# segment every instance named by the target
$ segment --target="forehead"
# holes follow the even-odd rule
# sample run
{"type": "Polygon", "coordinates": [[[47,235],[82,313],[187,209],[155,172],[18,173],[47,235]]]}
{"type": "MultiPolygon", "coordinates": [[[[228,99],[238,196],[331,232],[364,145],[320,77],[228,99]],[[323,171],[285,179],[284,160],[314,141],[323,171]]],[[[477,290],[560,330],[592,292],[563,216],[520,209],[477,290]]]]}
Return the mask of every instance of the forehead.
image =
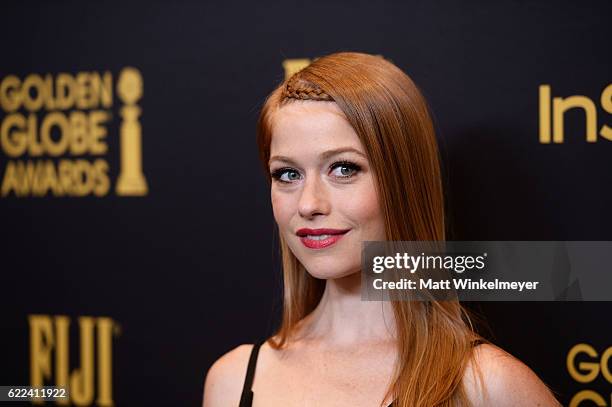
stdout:
{"type": "Polygon", "coordinates": [[[278,109],[272,116],[272,136],[270,148],[271,155],[278,154],[286,155],[299,153],[304,154],[308,152],[313,153],[344,147],[351,147],[363,152],[365,152],[357,135],[336,103],[324,101],[292,101],[278,109]]]}

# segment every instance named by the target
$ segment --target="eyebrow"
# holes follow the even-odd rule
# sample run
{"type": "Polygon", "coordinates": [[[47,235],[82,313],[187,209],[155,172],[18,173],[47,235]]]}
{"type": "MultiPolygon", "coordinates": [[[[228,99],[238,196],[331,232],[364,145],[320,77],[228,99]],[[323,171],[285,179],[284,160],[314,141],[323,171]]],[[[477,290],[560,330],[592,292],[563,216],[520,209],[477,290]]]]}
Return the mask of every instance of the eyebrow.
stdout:
{"type": "MultiPolygon", "coordinates": [[[[355,153],[361,156],[365,159],[367,159],[366,155],[360,151],[352,147],[343,147],[334,149],[323,152],[320,156],[323,159],[327,159],[331,157],[342,153],[349,152],[355,153]]],[[[269,163],[273,161],[281,161],[293,164],[295,164],[294,160],[290,157],[279,155],[275,155],[270,158],[269,163]]]]}

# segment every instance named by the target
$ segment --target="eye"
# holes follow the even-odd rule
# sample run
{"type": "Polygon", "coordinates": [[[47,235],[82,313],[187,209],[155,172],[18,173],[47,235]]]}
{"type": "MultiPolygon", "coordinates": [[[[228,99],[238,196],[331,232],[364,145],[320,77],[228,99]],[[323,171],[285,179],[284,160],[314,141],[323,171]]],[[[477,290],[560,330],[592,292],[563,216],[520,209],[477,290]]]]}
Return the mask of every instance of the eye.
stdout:
{"type": "Polygon", "coordinates": [[[271,177],[276,180],[283,183],[290,183],[300,179],[300,173],[296,170],[292,168],[281,168],[276,170],[271,173],[271,177]]]}
{"type": "Polygon", "coordinates": [[[361,170],[360,166],[354,163],[347,161],[342,161],[331,164],[330,168],[335,176],[339,178],[349,178],[353,176],[361,170]]]}

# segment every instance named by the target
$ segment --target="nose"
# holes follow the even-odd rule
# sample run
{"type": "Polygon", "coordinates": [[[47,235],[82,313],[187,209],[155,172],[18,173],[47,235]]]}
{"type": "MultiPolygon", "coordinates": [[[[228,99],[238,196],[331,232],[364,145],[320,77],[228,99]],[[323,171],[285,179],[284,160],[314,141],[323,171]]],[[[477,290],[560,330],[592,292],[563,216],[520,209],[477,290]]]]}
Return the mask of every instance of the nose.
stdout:
{"type": "Polygon", "coordinates": [[[330,208],[330,203],[328,197],[328,192],[322,180],[320,180],[318,176],[313,176],[306,179],[303,185],[298,205],[298,211],[301,217],[307,218],[311,218],[318,215],[325,215],[329,214],[330,208]]]}

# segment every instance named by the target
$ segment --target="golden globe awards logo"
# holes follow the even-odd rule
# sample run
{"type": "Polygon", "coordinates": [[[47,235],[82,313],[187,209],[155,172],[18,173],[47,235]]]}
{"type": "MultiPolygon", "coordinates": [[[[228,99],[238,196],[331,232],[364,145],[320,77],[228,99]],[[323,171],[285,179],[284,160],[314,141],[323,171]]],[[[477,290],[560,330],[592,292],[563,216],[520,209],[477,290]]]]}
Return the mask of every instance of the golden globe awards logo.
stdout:
{"type": "Polygon", "coordinates": [[[22,79],[12,74],[0,79],[0,108],[4,115],[0,115],[0,149],[5,158],[1,170],[0,198],[11,197],[80,197],[87,196],[104,197],[112,191],[108,160],[108,142],[119,144],[119,174],[115,186],[115,194],[122,196],[142,196],[147,194],[148,189],[142,166],[142,132],[140,122],[141,108],[137,105],[143,95],[143,81],[140,72],[136,68],[126,67],[119,73],[115,90],[122,105],[119,110],[119,135],[109,134],[108,127],[113,120],[114,92],[112,72],[79,72],[75,74],[64,73],[43,75],[31,74],[22,79]]]}

